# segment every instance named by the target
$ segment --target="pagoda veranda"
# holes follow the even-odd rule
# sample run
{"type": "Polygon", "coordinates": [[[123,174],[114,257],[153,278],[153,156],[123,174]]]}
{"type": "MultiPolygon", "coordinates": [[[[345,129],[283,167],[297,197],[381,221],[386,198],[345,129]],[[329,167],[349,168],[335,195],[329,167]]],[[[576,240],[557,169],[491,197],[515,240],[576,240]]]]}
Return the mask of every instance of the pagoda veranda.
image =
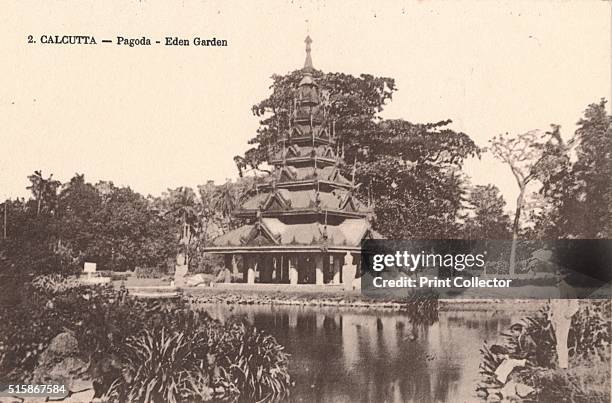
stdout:
{"type": "Polygon", "coordinates": [[[299,83],[289,95],[291,99],[288,106],[271,118],[277,129],[272,136],[268,127],[266,148],[268,163],[272,168],[270,175],[255,185],[254,189],[233,215],[247,223],[216,238],[204,250],[209,253],[224,254],[226,270],[237,271],[236,257],[242,258],[242,278],[244,283],[261,283],[334,285],[353,280],[342,278],[342,266],[357,263],[362,240],[377,237],[370,225],[371,209],[358,200],[355,194],[358,187],[353,174],[348,179],[339,170],[344,163],[344,147],[339,143],[334,119],[330,113],[329,92],[317,83],[311,57],[310,37],[306,41],[306,59],[303,67],[299,72],[299,83]]]}

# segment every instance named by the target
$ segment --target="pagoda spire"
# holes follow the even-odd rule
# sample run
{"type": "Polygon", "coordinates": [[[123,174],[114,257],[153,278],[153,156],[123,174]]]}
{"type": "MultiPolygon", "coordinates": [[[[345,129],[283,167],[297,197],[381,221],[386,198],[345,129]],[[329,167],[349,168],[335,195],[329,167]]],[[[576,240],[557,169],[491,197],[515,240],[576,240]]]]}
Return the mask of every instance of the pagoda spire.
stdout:
{"type": "Polygon", "coordinates": [[[312,40],[308,34],[304,41],[306,45],[305,49],[306,51],[306,57],[303,70],[306,71],[310,71],[314,70],[311,55],[311,46],[312,40]]]}

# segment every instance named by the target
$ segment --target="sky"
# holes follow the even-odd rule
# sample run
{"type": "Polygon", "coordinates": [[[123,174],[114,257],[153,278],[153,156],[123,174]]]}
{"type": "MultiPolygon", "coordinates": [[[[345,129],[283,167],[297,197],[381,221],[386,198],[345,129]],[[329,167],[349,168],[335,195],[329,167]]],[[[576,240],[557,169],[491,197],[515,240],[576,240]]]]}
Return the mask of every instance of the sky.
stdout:
{"type": "MultiPolygon", "coordinates": [[[[611,3],[597,0],[561,1],[390,1],[384,2],[280,1],[116,1],[42,2],[7,0],[0,3],[0,174],[0,198],[27,196],[27,175],[38,169],[64,182],[77,173],[83,173],[88,181],[109,180],[145,194],[159,195],[168,188],[199,185],[211,179],[219,183],[238,175],[232,157],[247,150],[258,126],[258,119],[251,114],[251,106],[270,94],[271,74],[284,74],[303,65],[305,35],[311,34],[314,67],[327,72],[364,73],[395,78],[398,90],[382,116],[421,123],[452,119],[452,128],[467,133],[478,145],[485,146],[489,138],[502,132],[519,133],[535,129],[547,130],[551,123],[561,124],[564,137],[570,137],[586,105],[611,96],[611,3]],[[228,48],[147,46],[134,48],[99,42],[119,36],[162,40],[166,36],[227,39],[228,48]],[[79,46],[27,44],[28,34],[37,39],[42,35],[94,35],[99,45],[79,46]]],[[[475,184],[496,183],[512,208],[517,189],[509,169],[489,156],[467,162],[465,169],[475,184]]]]}

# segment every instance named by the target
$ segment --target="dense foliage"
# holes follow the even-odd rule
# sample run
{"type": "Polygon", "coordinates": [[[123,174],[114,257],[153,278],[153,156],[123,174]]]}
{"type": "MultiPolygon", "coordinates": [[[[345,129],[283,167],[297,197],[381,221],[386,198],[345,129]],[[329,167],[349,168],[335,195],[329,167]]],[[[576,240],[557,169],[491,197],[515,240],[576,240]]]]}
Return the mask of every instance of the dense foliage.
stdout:
{"type": "Polygon", "coordinates": [[[193,311],[181,300],[170,302],[139,300],[128,297],[126,290],[116,290],[110,287],[87,287],[52,276],[44,276],[23,287],[11,304],[0,305],[0,315],[3,319],[3,331],[0,337],[0,378],[25,382],[31,381],[40,356],[54,336],[63,332],[74,334],[85,361],[91,363],[90,371],[99,395],[104,394],[118,401],[151,402],[180,401],[205,401],[213,398],[230,398],[239,395],[255,399],[281,395],[287,392],[290,382],[287,370],[287,355],[273,337],[241,323],[220,323],[212,320],[206,314],[193,311]],[[119,370],[110,367],[100,371],[100,364],[111,357],[117,361],[119,370]]]}
{"type": "MultiPolygon", "coordinates": [[[[373,206],[375,211],[374,228],[389,238],[444,238],[457,237],[461,230],[461,219],[465,218],[465,197],[467,189],[467,181],[461,169],[466,158],[479,155],[480,150],[466,134],[453,131],[448,126],[451,120],[427,124],[415,124],[402,120],[383,120],[379,115],[396,90],[394,79],[363,74],[358,77],[339,73],[325,73],[316,70],[313,75],[320,87],[338,138],[338,149],[344,152],[344,164],[341,168],[347,177],[354,177],[361,186],[358,190],[358,196],[373,206]]],[[[272,94],[252,108],[255,115],[261,117],[261,124],[256,136],[249,141],[254,147],[235,159],[241,176],[247,170],[260,170],[280,136],[289,126],[289,113],[302,72],[295,71],[283,76],[273,75],[272,94]]]]}
{"type": "Polygon", "coordinates": [[[556,337],[549,318],[548,307],[529,315],[514,323],[505,331],[501,333],[499,341],[491,345],[485,344],[481,350],[482,361],[480,367],[482,380],[477,389],[488,394],[502,386],[496,376],[495,371],[506,357],[526,360],[526,366],[516,369],[509,378],[534,388],[537,401],[589,402],[593,401],[606,402],[610,400],[610,344],[612,340],[610,325],[612,318],[612,306],[609,300],[582,301],[582,307],[572,318],[568,340],[570,368],[566,370],[559,369],[556,348],[556,337]]]}
{"type": "Polygon", "coordinates": [[[577,124],[577,128],[571,137],[565,141],[561,134],[561,126],[551,124],[551,130],[539,135],[534,131],[514,136],[501,136],[493,139],[492,146],[498,150],[496,156],[508,164],[518,181],[520,190],[517,200],[520,201],[515,217],[514,232],[521,236],[536,239],[582,238],[587,239],[605,239],[610,237],[612,218],[612,117],[606,110],[607,101],[603,99],[599,102],[591,104],[587,107],[577,124]],[[534,192],[530,194],[526,189],[527,183],[532,183],[534,192]],[[523,215],[521,209],[527,210],[523,215]]]}
{"type": "Polygon", "coordinates": [[[584,112],[584,116],[578,121],[578,127],[565,147],[552,147],[547,150],[548,155],[552,155],[556,163],[553,169],[547,169],[542,176],[542,186],[539,192],[544,198],[547,206],[543,212],[535,215],[536,229],[535,236],[570,238],[610,238],[612,231],[612,117],[606,110],[606,99],[589,105],[584,112]]]}
{"type": "Polygon", "coordinates": [[[114,271],[132,270],[165,272],[169,266],[173,267],[176,253],[186,253],[191,269],[201,271],[214,271],[219,262],[203,256],[200,250],[212,238],[234,227],[238,222],[232,220],[230,214],[237,205],[239,198],[254,184],[250,178],[218,185],[210,182],[199,187],[197,194],[190,188],[171,189],[158,198],[145,197],[127,187],[117,187],[111,182],[87,183],[83,175],[76,174],[69,182],[62,184],[58,180],[45,179],[39,171],[30,176],[32,196],[30,200],[18,199],[4,201],[1,213],[6,209],[6,227],[1,219],[2,235],[0,242],[0,269],[9,268],[23,274],[63,273],[68,274],[81,270],[84,261],[96,262],[99,270],[114,271]]]}
{"type": "MultiPolygon", "coordinates": [[[[493,185],[471,187],[462,167],[467,158],[480,156],[483,151],[465,134],[449,129],[450,120],[435,123],[417,124],[402,120],[383,120],[380,115],[386,103],[391,100],[396,89],[394,79],[363,74],[358,77],[339,73],[325,73],[315,70],[313,74],[321,90],[338,138],[338,150],[344,153],[344,175],[355,178],[361,185],[357,192],[362,201],[374,205],[374,228],[388,238],[472,238],[476,232],[481,238],[508,239],[514,231],[517,237],[542,238],[604,238],[609,236],[612,219],[612,202],[610,198],[612,118],[605,110],[606,100],[589,105],[580,121],[573,137],[564,142],[558,125],[551,125],[551,130],[545,133],[535,130],[516,135],[507,134],[494,137],[488,150],[510,166],[520,188],[513,225],[505,210],[505,202],[493,185]],[[528,220],[521,225],[521,217],[528,220]]],[[[282,134],[289,129],[289,117],[296,89],[303,73],[298,69],[285,75],[273,75],[270,96],[253,106],[253,113],[261,119],[257,135],[248,142],[254,146],[234,160],[242,177],[247,171],[270,172],[265,162],[282,134]]]]}

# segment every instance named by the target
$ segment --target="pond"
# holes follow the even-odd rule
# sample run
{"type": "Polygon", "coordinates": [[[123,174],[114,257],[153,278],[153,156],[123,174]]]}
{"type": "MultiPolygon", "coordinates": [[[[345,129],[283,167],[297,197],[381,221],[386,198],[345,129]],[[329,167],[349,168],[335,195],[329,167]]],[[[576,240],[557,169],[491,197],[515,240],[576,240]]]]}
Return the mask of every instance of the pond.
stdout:
{"type": "Polygon", "coordinates": [[[479,350],[484,340],[494,340],[510,323],[511,316],[500,311],[492,312],[470,311],[440,312],[439,321],[429,326],[414,326],[406,313],[369,309],[247,305],[201,304],[201,308],[217,319],[223,320],[232,317],[239,317],[275,336],[291,355],[289,363],[290,372],[296,383],[287,401],[296,402],[477,402],[474,388],[478,379],[479,350]]]}

